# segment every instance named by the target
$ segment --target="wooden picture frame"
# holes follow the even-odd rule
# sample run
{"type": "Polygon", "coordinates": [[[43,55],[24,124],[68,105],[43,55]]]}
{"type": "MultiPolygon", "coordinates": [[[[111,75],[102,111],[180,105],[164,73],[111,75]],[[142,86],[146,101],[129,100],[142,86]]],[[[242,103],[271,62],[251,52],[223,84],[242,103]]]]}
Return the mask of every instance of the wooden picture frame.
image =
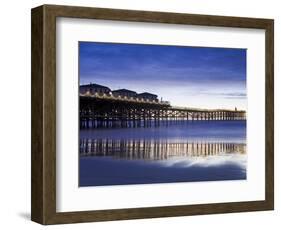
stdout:
{"type": "Polygon", "coordinates": [[[83,222],[134,219],[178,216],[223,213],[266,210],[272,210],[274,206],[274,77],[273,72],[274,66],[274,20],[266,19],[231,17],[187,14],[123,10],[68,6],[45,5],[32,9],[32,130],[32,190],[31,220],[43,224],[57,224],[83,222]],[[171,206],[106,210],[94,211],[56,212],[56,21],[56,17],[66,17],[91,19],[114,20],[137,22],[162,23],[227,27],[265,29],[266,38],[266,64],[265,80],[266,84],[266,131],[265,140],[266,146],[265,175],[266,179],[265,186],[265,201],[238,202],[171,206]]]}

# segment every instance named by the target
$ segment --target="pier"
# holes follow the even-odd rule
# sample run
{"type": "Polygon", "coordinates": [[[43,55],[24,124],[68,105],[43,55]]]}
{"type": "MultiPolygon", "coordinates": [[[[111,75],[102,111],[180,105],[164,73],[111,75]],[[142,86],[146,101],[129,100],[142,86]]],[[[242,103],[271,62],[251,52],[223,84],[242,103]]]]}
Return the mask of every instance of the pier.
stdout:
{"type": "Polygon", "coordinates": [[[168,101],[159,100],[156,95],[148,93],[137,94],[136,92],[124,89],[112,91],[107,87],[94,84],[95,88],[90,86],[88,88],[83,86],[80,90],[79,102],[80,106],[80,128],[94,128],[105,127],[109,128],[120,127],[124,128],[141,127],[147,127],[174,124],[189,120],[194,121],[205,120],[203,121],[234,120],[246,120],[246,111],[242,110],[214,109],[193,108],[172,106],[168,101]]]}
{"type": "Polygon", "coordinates": [[[106,96],[80,95],[80,128],[115,127],[147,127],[172,124],[181,122],[187,120],[195,121],[202,120],[212,121],[215,120],[246,120],[246,111],[237,110],[215,109],[217,110],[191,108],[175,107],[171,106],[168,102],[144,101],[133,99],[117,99],[113,97],[106,96]]]}

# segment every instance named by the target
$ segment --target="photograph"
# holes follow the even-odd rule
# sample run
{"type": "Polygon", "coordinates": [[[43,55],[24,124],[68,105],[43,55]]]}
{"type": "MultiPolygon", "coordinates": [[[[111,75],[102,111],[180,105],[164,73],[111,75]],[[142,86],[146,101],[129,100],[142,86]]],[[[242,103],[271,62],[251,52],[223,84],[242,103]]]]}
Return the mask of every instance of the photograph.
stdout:
{"type": "Polygon", "coordinates": [[[99,186],[145,184],[181,182],[197,182],[235,180],[247,180],[247,151],[246,128],[247,102],[246,49],[223,47],[200,47],[165,45],[111,43],[79,41],[79,175],[79,186],[99,186]]]}
{"type": "Polygon", "coordinates": [[[31,220],[44,225],[173,217],[274,210],[274,138],[274,29],[275,19],[256,16],[249,13],[228,15],[226,11],[221,13],[195,14],[189,8],[170,11],[142,11],[146,8],[132,10],[120,7],[116,8],[45,4],[31,9],[31,206],[31,220]]]}

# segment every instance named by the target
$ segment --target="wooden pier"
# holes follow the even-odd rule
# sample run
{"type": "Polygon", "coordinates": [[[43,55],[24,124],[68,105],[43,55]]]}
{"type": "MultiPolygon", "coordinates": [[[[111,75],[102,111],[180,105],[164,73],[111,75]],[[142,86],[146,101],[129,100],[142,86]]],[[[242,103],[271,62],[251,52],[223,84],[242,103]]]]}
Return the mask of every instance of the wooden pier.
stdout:
{"type": "Polygon", "coordinates": [[[246,120],[246,111],[242,110],[212,109],[205,109],[193,108],[177,107],[171,106],[169,102],[165,101],[147,100],[140,100],[137,98],[121,98],[110,95],[100,95],[80,94],[80,128],[93,128],[106,127],[110,128],[119,127],[147,127],[165,125],[182,122],[187,120],[196,121],[203,120],[207,121],[230,120],[246,120]]]}

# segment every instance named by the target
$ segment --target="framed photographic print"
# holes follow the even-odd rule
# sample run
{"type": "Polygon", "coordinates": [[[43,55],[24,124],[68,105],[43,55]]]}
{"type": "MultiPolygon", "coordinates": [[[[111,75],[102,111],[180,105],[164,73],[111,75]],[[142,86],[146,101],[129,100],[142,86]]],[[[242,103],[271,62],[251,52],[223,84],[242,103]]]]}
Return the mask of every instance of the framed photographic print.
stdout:
{"type": "Polygon", "coordinates": [[[265,210],[272,210],[274,206],[274,103],[273,62],[274,58],[273,19],[264,19],[138,11],[51,5],[43,5],[32,10],[32,220],[42,224],[52,224],[177,216],[265,210]]]}

